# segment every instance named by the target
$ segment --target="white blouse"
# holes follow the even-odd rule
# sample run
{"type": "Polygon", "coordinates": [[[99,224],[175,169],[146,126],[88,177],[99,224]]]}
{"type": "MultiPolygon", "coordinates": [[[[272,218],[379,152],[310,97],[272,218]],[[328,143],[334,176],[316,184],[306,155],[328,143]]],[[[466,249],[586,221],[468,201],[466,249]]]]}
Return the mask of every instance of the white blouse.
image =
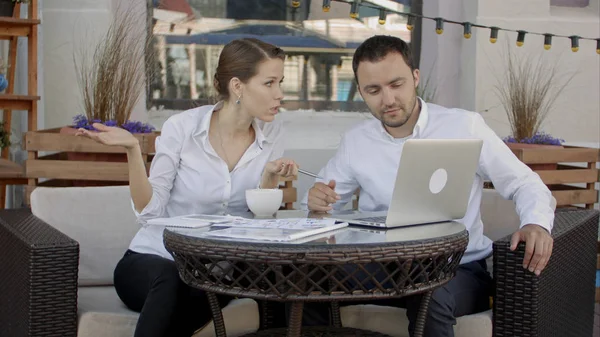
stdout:
{"type": "Polygon", "coordinates": [[[156,154],[151,164],[149,179],[153,192],[151,200],[141,213],[135,212],[139,223],[142,227],[132,240],[129,249],[139,253],[155,254],[169,259],[173,259],[164,246],[163,239],[164,226],[148,225],[147,220],[152,218],[169,217],[190,214],[224,214],[248,210],[244,191],[258,187],[266,163],[279,158],[283,155],[284,145],[282,140],[283,130],[282,122],[276,118],[273,122],[267,123],[255,119],[252,124],[255,130],[256,138],[240,159],[233,171],[229,172],[226,162],[219,157],[209,141],[209,131],[212,112],[221,108],[222,102],[213,105],[208,105],[185,111],[170,117],[163,125],[160,136],[156,140],[156,154]]]}

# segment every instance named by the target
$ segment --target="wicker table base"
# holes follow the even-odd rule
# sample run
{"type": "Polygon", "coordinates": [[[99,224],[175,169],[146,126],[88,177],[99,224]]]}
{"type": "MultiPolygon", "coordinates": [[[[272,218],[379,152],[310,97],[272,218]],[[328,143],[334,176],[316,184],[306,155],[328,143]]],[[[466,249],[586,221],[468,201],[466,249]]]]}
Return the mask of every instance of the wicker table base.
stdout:
{"type": "MultiPolygon", "coordinates": [[[[305,337],[327,337],[331,336],[342,337],[389,337],[389,335],[381,334],[381,333],[364,330],[349,328],[319,327],[304,327],[300,336],[305,337]]],[[[275,329],[265,330],[250,334],[244,335],[244,337],[276,337],[287,336],[288,330],[287,328],[279,328],[275,329]]]]}
{"type": "MultiPolygon", "coordinates": [[[[328,336],[389,336],[377,332],[348,328],[343,328],[342,325],[339,307],[339,303],[335,302],[332,303],[332,317],[333,315],[332,327],[302,327],[302,321],[304,301],[294,301],[291,308],[291,312],[287,328],[273,329],[265,330],[243,336],[279,336],[296,337],[309,336],[313,337],[328,336]]],[[[215,330],[216,336],[226,336],[225,328],[222,313],[216,293],[208,292],[207,294],[215,326],[215,330]]],[[[414,337],[423,337],[426,319],[426,315],[431,296],[432,291],[428,291],[424,293],[415,326],[414,337]]]]}

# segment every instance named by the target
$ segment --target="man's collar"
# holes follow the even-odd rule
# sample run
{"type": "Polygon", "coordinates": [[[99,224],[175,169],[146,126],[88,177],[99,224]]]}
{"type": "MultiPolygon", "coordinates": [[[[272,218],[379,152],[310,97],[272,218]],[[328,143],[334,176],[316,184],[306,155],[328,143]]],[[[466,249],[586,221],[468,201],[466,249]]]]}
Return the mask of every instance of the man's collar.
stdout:
{"type": "Polygon", "coordinates": [[[428,122],[429,117],[429,113],[427,103],[419,97],[417,97],[418,101],[418,104],[420,104],[420,114],[414,129],[413,130],[413,134],[414,138],[420,138],[426,127],[428,122]]]}

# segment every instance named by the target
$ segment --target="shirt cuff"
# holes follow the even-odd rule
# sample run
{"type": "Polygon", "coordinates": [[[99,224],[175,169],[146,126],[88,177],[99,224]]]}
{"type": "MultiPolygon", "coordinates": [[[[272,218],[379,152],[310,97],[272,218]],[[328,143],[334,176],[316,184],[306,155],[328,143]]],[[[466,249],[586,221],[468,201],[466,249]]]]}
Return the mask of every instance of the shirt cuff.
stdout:
{"type": "Polygon", "coordinates": [[[533,212],[524,216],[521,220],[520,228],[524,227],[525,225],[532,224],[538,225],[545,229],[550,233],[552,233],[554,218],[554,214],[551,215],[547,214],[543,214],[539,212],[533,212]]]}
{"type": "Polygon", "coordinates": [[[132,208],[137,219],[137,223],[141,225],[146,225],[147,220],[154,218],[160,217],[162,215],[160,211],[160,203],[154,192],[149,202],[146,206],[141,212],[137,212],[134,204],[132,199],[131,202],[132,208]]]}

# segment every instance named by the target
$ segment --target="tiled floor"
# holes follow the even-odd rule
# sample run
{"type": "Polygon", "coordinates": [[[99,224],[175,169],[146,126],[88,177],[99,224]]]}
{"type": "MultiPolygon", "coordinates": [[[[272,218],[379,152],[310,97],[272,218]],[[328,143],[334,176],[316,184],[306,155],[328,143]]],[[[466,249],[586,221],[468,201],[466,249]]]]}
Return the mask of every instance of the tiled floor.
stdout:
{"type": "Polygon", "coordinates": [[[594,332],[593,336],[600,336],[600,303],[596,303],[595,306],[595,313],[594,328],[594,332]]]}

